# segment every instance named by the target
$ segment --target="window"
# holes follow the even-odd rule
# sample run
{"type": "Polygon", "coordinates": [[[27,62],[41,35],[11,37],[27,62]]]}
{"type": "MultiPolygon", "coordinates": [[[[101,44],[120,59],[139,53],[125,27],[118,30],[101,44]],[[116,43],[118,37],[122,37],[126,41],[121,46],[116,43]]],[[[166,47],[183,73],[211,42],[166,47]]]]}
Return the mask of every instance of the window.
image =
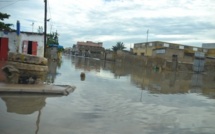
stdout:
{"type": "Polygon", "coordinates": [[[197,48],[193,48],[193,51],[197,51],[198,49],[197,48]]]}
{"type": "Polygon", "coordinates": [[[179,49],[184,49],[184,46],[179,46],[179,49]]]}
{"type": "Polygon", "coordinates": [[[164,54],[165,53],[165,49],[158,49],[157,51],[156,49],[156,54],[164,54]]]}
{"type": "Polygon", "coordinates": [[[164,47],[169,47],[169,44],[165,43],[164,42],[164,47]]]}
{"type": "Polygon", "coordinates": [[[207,49],[203,49],[203,52],[206,53],[209,51],[207,49]]]}

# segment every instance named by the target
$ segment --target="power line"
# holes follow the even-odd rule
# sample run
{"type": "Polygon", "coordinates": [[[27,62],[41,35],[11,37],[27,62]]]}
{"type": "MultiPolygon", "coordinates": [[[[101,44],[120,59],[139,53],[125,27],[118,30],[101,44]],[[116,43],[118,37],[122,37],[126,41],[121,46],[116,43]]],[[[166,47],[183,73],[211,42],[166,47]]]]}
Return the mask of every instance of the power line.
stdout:
{"type": "Polygon", "coordinates": [[[20,1],[28,1],[26,0],[18,0],[14,1],[0,1],[1,2],[13,2],[5,6],[1,7],[0,8],[1,9],[3,9],[16,3],[20,1]]]}
{"type": "Polygon", "coordinates": [[[12,3],[2,7],[0,9],[3,9],[14,4],[18,2],[19,1],[16,1],[12,3]]]}
{"type": "Polygon", "coordinates": [[[28,1],[26,0],[14,0],[16,1],[12,0],[10,1],[0,1],[1,2],[11,2],[24,1],[28,1]]]}

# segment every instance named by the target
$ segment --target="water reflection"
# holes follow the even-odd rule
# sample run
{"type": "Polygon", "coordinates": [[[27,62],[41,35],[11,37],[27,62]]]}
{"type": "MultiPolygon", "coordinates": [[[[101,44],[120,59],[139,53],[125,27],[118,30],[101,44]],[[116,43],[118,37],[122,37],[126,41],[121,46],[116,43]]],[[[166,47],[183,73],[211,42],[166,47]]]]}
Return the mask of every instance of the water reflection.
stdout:
{"type": "Polygon", "coordinates": [[[41,111],[46,104],[45,99],[46,101],[46,97],[45,96],[41,96],[23,95],[4,95],[0,98],[5,102],[7,108],[7,112],[12,113],[27,115],[33,114],[34,112],[38,112],[37,118],[36,121],[36,127],[35,134],[38,134],[39,130],[39,127],[41,115],[41,111]]]}
{"type": "Polygon", "coordinates": [[[85,71],[93,71],[100,72],[102,62],[100,60],[92,59],[93,58],[80,57],[72,56],[72,63],[75,67],[77,69],[81,69],[85,71]]]}
{"type": "Polygon", "coordinates": [[[214,99],[214,95],[211,94],[211,92],[215,93],[215,85],[214,74],[197,74],[190,72],[191,73],[183,72],[178,72],[156,71],[152,70],[154,69],[148,68],[144,68],[124,63],[117,63],[91,59],[87,58],[76,57],[72,57],[71,62],[72,60],[72,65],[77,69],[81,69],[86,71],[95,71],[99,72],[102,70],[107,70],[109,71],[113,74],[114,78],[120,79],[120,77],[130,76],[130,79],[131,83],[135,85],[141,89],[141,90],[145,90],[152,94],[179,94],[194,93],[198,93],[209,97],[214,99]]]}
{"type": "Polygon", "coordinates": [[[7,112],[21,114],[31,114],[42,109],[44,107],[46,103],[45,102],[46,97],[42,96],[25,96],[22,95],[18,96],[4,96],[0,98],[5,102],[5,103],[7,107],[7,112]]]}
{"type": "Polygon", "coordinates": [[[56,76],[60,75],[61,74],[57,72],[57,69],[60,69],[63,61],[61,60],[49,60],[48,63],[48,71],[49,69],[46,81],[48,83],[54,83],[56,78],[56,76]]]}

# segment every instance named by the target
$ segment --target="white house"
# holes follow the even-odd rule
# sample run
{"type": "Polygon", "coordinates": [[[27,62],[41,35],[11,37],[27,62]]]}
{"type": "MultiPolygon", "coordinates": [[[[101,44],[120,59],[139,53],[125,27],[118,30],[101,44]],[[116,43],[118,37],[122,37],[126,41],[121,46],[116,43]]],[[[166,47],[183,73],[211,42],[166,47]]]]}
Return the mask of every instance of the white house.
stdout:
{"type": "Polygon", "coordinates": [[[3,43],[0,44],[0,49],[2,44],[2,46],[8,45],[8,49],[4,48],[6,49],[1,51],[15,52],[24,53],[34,55],[41,57],[44,57],[44,34],[42,33],[24,32],[20,32],[19,37],[16,32],[17,31],[10,31],[8,32],[0,31],[0,39],[2,40],[6,40],[3,45],[3,43]]]}

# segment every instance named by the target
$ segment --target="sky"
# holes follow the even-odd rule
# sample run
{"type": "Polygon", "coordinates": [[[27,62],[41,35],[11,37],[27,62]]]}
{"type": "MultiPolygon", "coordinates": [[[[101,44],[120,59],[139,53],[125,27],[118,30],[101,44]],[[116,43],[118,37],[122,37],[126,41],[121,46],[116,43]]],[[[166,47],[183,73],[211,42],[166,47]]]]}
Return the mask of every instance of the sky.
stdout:
{"type": "MultiPolygon", "coordinates": [[[[110,49],[119,41],[124,43],[127,49],[132,48],[134,43],[147,42],[147,30],[148,32],[148,41],[161,41],[181,44],[185,45],[201,47],[203,43],[215,43],[215,0],[48,0],[48,9],[47,18],[50,19],[47,23],[47,33],[58,31],[59,35],[59,43],[65,47],[71,47],[79,41],[84,41],[103,42],[103,48],[110,49]]],[[[21,24],[21,31],[37,32],[39,26],[44,26],[44,0],[0,0],[0,12],[6,13],[12,16],[8,19],[3,21],[6,23],[11,23],[15,26],[11,28],[16,28],[16,21],[19,20],[21,24]]]]}

